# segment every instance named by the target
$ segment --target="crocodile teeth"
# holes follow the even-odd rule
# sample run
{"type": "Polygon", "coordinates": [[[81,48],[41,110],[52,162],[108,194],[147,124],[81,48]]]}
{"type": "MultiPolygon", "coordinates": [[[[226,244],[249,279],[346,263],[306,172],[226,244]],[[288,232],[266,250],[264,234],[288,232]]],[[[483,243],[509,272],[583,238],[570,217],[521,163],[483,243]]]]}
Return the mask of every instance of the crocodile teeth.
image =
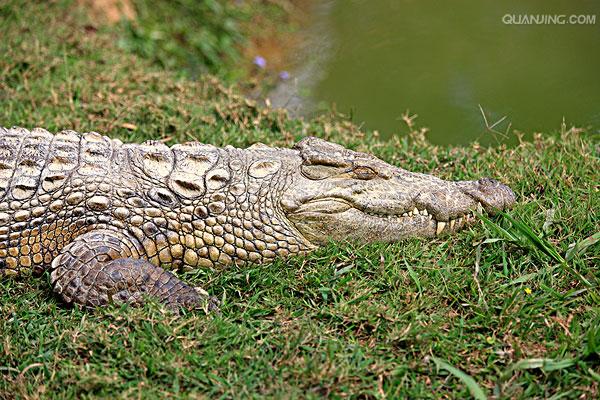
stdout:
{"type": "Polygon", "coordinates": [[[429,216],[428,216],[430,220],[433,219],[433,215],[429,214],[429,216]]]}
{"type": "Polygon", "coordinates": [[[403,213],[402,215],[403,217],[407,217],[408,215],[408,213],[403,213]]]}
{"type": "Polygon", "coordinates": [[[463,221],[463,217],[459,217],[457,221],[460,227],[462,225],[464,220],[463,221]]]}
{"type": "Polygon", "coordinates": [[[419,210],[415,207],[413,210],[413,214],[415,215],[419,215],[419,210]]]}
{"type": "Polygon", "coordinates": [[[421,215],[427,216],[428,214],[427,210],[425,209],[424,208],[421,212],[421,215]]]}
{"type": "Polygon", "coordinates": [[[446,225],[446,222],[443,222],[441,221],[437,223],[436,235],[437,235],[441,234],[444,229],[446,225]]]}
{"type": "Polygon", "coordinates": [[[450,230],[454,230],[455,225],[456,221],[453,219],[451,219],[450,222],[450,230]]]}

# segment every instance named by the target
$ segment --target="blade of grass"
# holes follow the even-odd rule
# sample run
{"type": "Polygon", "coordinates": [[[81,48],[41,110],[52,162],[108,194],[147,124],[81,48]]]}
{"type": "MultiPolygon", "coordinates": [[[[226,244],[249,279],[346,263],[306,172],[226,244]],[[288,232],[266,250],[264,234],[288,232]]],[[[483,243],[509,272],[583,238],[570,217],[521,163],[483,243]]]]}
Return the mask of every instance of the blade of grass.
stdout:
{"type": "Polygon", "coordinates": [[[422,293],[422,289],[419,278],[417,274],[406,260],[404,260],[404,262],[407,268],[409,275],[416,285],[420,296],[422,293]]]}
{"type": "Polygon", "coordinates": [[[518,284],[527,282],[531,280],[541,274],[542,271],[539,272],[531,273],[523,275],[513,280],[500,286],[502,288],[518,284]]]}
{"type": "Polygon", "coordinates": [[[483,222],[497,232],[505,236],[506,239],[524,248],[529,248],[541,252],[557,262],[559,267],[579,280],[583,284],[588,287],[595,287],[592,283],[577,271],[568,265],[567,261],[563,258],[552,244],[535,233],[531,227],[524,223],[515,219],[507,213],[501,212],[497,213],[507,220],[515,230],[514,234],[482,214],[478,215],[483,222]]]}
{"type": "Polygon", "coordinates": [[[531,247],[539,251],[560,263],[564,263],[565,259],[561,256],[553,245],[535,233],[531,227],[524,223],[515,219],[507,213],[502,212],[498,212],[499,215],[511,223],[511,228],[514,228],[514,232],[504,228],[481,213],[478,216],[486,225],[502,235],[508,240],[517,243],[524,247],[531,247]]]}
{"type": "Polygon", "coordinates": [[[526,224],[513,218],[513,217],[506,213],[502,212],[501,215],[509,221],[518,231],[520,233],[536,248],[556,261],[560,263],[564,263],[565,259],[561,256],[553,245],[546,240],[542,238],[533,231],[533,229],[526,224]]]}
{"type": "Polygon", "coordinates": [[[575,257],[584,253],[587,249],[589,247],[599,242],[600,240],[600,232],[596,232],[596,233],[570,246],[566,253],[565,257],[567,261],[571,261],[575,257]]]}
{"type": "Polygon", "coordinates": [[[447,362],[441,359],[436,357],[432,357],[432,359],[436,365],[437,370],[443,369],[462,381],[467,387],[473,397],[478,400],[486,400],[487,396],[481,387],[472,377],[461,370],[453,366],[447,362]]]}
{"type": "Polygon", "coordinates": [[[576,358],[559,360],[544,358],[532,358],[528,359],[524,359],[520,360],[509,367],[502,376],[502,380],[509,379],[516,370],[540,369],[545,372],[549,372],[568,368],[576,364],[577,360],[576,358]]]}

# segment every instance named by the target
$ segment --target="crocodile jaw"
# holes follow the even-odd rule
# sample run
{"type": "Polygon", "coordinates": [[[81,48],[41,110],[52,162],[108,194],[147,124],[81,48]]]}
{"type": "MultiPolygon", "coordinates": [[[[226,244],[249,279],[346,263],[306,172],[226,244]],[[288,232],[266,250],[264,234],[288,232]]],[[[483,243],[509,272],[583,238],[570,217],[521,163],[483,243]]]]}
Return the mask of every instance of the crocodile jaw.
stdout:
{"type": "MultiPolygon", "coordinates": [[[[322,244],[330,240],[347,240],[365,242],[393,242],[412,237],[433,237],[439,235],[453,233],[476,221],[474,212],[469,210],[463,214],[458,215],[445,221],[437,220],[424,206],[421,210],[416,207],[412,210],[399,214],[390,214],[383,212],[363,211],[350,205],[344,209],[335,206],[336,211],[332,213],[332,208],[317,210],[315,206],[329,202],[333,204],[339,204],[340,200],[332,199],[319,200],[305,204],[301,209],[287,216],[298,230],[312,243],[322,244]]],[[[479,208],[483,210],[480,203],[479,208]]]]}
{"type": "Polygon", "coordinates": [[[300,174],[295,174],[295,181],[283,195],[281,206],[287,218],[306,239],[315,244],[323,244],[329,241],[351,240],[363,243],[374,242],[392,242],[411,237],[433,237],[437,235],[455,232],[472,222],[477,212],[493,213],[511,206],[515,201],[515,196],[510,188],[490,178],[484,178],[473,181],[446,181],[431,175],[411,172],[388,164],[372,156],[356,152],[313,138],[299,146],[303,160],[300,174]]]}

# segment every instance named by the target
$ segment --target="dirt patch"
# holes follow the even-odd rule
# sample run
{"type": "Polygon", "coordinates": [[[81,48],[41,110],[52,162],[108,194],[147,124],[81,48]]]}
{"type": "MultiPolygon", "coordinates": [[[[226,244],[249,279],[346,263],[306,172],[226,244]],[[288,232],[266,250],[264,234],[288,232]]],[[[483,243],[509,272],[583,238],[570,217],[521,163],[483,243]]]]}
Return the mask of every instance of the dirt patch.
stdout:
{"type": "Polygon", "coordinates": [[[93,21],[96,21],[102,23],[114,24],[123,19],[132,20],[136,17],[135,9],[130,0],[77,0],[78,5],[87,10],[93,21]]]}

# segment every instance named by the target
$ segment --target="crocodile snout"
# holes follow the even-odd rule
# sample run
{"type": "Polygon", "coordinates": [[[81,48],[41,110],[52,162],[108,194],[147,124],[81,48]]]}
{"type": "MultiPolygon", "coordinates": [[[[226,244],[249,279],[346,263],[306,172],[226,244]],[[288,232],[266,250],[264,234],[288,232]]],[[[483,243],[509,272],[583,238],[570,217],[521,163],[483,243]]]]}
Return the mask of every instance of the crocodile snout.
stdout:
{"type": "Polygon", "coordinates": [[[468,182],[470,185],[463,191],[481,204],[488,213],[494,213],[494,211],[501,210],[511,207],[515,202],[515,196],[512,190],[507,186],[494,179],[485,177],[476,181],[468,182]]]}
{"type": "Polygon", "coordinates": [[[491,215],[496,211],[505,209],[511,206],[515,201],[515,196],[511,189],[495,180],[490,178],[483,178],[478,180],[472,181],[445,182],[443,185],[435,186],[435,190],[429,191],[425,190],[418,193],[413,200],[418,209],[427,209],[437,221],[448,221],[463,217],[481,208],[491,215]]]}

